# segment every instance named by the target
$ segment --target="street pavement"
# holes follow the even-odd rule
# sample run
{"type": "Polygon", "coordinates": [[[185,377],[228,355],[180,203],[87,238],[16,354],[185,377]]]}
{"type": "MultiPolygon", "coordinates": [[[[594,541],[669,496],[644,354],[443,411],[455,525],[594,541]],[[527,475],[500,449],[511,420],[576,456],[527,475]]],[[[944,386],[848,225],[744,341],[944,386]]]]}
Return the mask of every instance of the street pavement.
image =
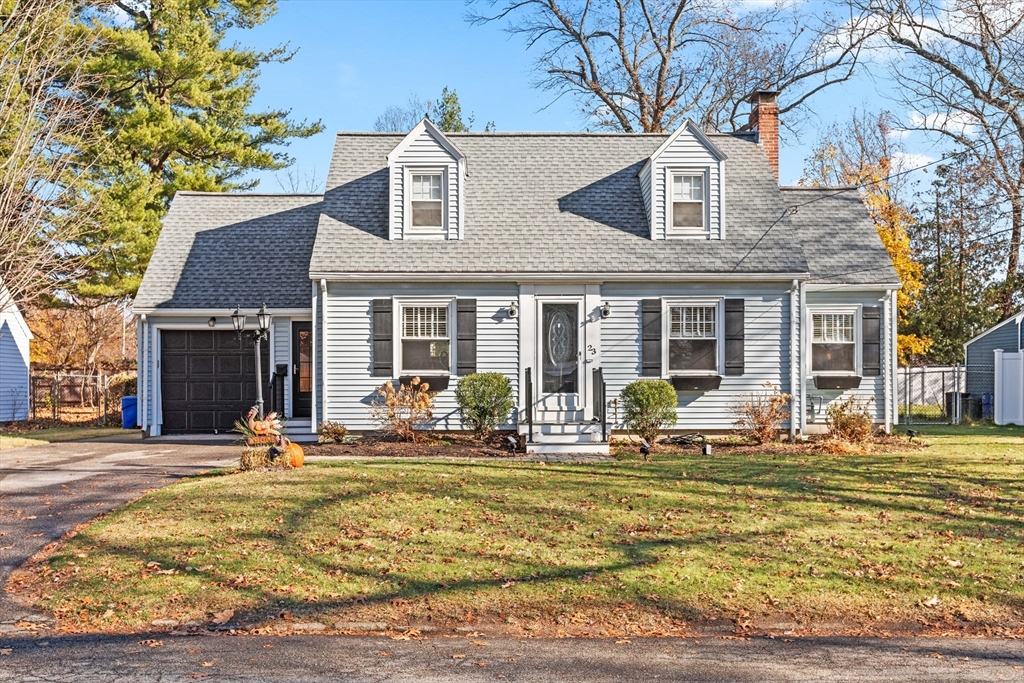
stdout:
{"type": "MultiPolygon", "coordinates": [[[[711,637],[679,639],[520,639],[480,635],[397,640],[383,636],[239,636],[223,633],[183,636],[163,632],[129,635],[65,635],[50,630],[47,616],[33,613],[0,596],[0,681],[79,681],[86,682],[215,680],[222,681],[631,681],[1024,681],[1024,642],[998,639],[740,638],[711,637]]],[[[150,490],[237,460],[237,448],[224,441],[148,439],[133,434],[96,440],[0,451],[0,582],[36,552],[78,526],[150,490]]]]}
{"type": "Polygon", "coordinates": [[[76,636],[0,639],[0,681],[159,682],[193,681],[206,678],[212,681],[339,681],[440,682],[521,681],[535,683],[580,681],[636,683],[652,681],[1024,681],[1024,645],[1019,641],[983,639],[795,639],[790,642],[760,638],[747,640],[703,639],[632,639],[629,643],[611,640],[489,639],[485,636],[398,641],[385,637],[301,636],[175,636],[153,634],[128,636],[76,636]]]}

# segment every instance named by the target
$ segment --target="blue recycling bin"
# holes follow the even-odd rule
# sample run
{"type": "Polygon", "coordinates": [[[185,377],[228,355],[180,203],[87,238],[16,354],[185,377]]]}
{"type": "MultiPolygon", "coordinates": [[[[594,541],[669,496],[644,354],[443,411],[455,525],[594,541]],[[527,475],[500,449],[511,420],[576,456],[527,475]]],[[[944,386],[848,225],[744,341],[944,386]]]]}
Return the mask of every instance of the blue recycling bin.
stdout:
{"type": "Polygon", "coordinates": [[[982,406],[982,419],[994,419],[994,392],[982,392],[981,396],[982,406]]]}
{"type": "Polygon", "coordinates": [[[121,398],[122,424],[123,429],[135,429],[137,425],[137,396],[126,396],[121,398]]]}

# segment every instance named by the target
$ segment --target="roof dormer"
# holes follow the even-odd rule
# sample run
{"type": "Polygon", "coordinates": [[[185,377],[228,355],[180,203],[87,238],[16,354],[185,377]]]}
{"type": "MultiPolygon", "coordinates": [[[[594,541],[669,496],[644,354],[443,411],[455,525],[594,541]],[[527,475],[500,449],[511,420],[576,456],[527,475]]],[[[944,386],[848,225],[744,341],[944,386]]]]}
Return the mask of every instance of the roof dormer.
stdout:
{"type": "Polygon", "coordinates": [[[388,155],[389,183],[389,240],[423,239],[461,239],[463,222],[462,198],[466,173],[466,160],[462,152],[431,122],[424,117],[388,155]]]}
{"type": "Polygon", "coordinates": [[[639,173],[641,187],[651,228],[651,238],[655,240],[683,238],[698,239],[723,239],[725,231],[724,190],[725,162],[726,156],[703,131],[687,119],[649,158],[639,173]]]}

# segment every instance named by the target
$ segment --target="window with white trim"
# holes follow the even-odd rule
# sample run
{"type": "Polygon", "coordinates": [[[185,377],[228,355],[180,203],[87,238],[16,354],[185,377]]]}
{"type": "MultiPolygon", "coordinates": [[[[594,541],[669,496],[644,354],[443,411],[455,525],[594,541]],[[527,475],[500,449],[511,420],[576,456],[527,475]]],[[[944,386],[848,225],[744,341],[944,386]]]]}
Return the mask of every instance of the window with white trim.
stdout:
{"type": "Polygon", "coordinates": [[[721,327],[718,305],[681,305],[669,304],[668,309],[668,370],[670,374],[684,374],[688,373],[703,374],[717,373],[719,369],[718,357],[721,327]]]}
{"type": "Polygon", "coordinates": [[[671,228],[705,230],[705,204],[704,175],[695,173],[673,173],[672,178],[671,199],[671,228]]]}
{"type": "Polygon", "coordinates": [[[412,227],[443,227],[442,178],[442,173],[412,173],[411,178],[412,191],[411,195],[412,227]]]}
{"type": "Polygon", "coordinates": [[[858,338],[857,329],[858,317],[854,311],[848,312],[812,312],[811,372],[817,374],[857,374],[857,342],[858,338]]]}
{"type": "Polygon", "coordinates": [[[401,323],[401,374],[426,373],[448,373],[451,369],[451,332],[449,323],[450,309],[449,305],[402,305],[401,323]]]}

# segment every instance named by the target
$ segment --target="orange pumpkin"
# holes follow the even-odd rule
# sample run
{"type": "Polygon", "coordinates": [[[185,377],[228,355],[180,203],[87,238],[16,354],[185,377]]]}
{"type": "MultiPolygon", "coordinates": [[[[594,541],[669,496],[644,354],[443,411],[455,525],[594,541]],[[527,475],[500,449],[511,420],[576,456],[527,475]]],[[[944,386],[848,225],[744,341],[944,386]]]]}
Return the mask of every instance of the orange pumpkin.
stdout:
{"type": "Polygon", "coordinates": [[[304,463],[304,452],[301,446],[297,443],[291,442],[286,449],[291,467],[296,468],[302,467],[304,463]]]}

